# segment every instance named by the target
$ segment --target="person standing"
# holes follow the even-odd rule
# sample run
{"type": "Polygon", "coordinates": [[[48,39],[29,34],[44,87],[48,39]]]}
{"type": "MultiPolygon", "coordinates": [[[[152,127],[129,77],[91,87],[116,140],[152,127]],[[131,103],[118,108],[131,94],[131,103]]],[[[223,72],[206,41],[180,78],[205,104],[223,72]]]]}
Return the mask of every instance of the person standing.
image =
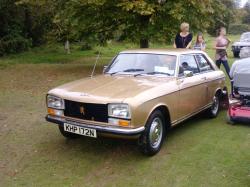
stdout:
{"type": "Polygon", "coordinates": [[[230,41],[226,36],[226,29],[225,27],[221,27],[219,30],[219,35],[216,39],[214,46],[214,48],[216,51],[215,59],[216,61],[216,65],[217,65],[219,69],[222,63],[230,79],[230,68],[228,63],[227,52],[228,51],[226,51],[230,43],[230,41]]]}
{"type": "Polygon", "coordinates": [[[191,48],[192,40],[193,36],[192,35],[189,31],[189,24],[184,22],[184,23],[181,24],[180,28],[181,32],[176,35],[174,44],[174,48],[187,48],[187,49],[191,48]]]}
{"type": "Polygon", "coordinates": [[[204,51],[206,50],[206,46],[203,35],[202,33],[198,33],[197,37],[196,42],[193,47],[195,50],[199,50],[204,51]]]}

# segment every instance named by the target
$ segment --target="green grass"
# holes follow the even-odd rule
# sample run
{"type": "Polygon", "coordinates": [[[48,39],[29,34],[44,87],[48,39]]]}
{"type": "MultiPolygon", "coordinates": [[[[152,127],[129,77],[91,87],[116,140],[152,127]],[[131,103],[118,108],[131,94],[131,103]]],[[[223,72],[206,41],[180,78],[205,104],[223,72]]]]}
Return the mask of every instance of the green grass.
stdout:
{"type": "Polygon", "coordinates": [[[65,50],[63,45],[55,44],[51,44],[46,46],[38,47],[34,48],[29,51],[18,54],[11,55],[4,57],[0,58],[0,64],[31,64],[50,63],[48,64],[58,63],[62,64],[74,62],[75,63],[84,63],[90,59],[88,58],[95,58],[99,53],[99,51],[101,55],[100,55],[102,59],[110,59],[116,54],[120,51],[126,49],[131,48],[135,48],[135,45],[131,44],[115,43],[110,43],[105,47],[96,46],[91,50],[86,50],[84,51],[80,50],[80,46],[78,45],[72,45],[70,54],[66,54],[65,50]]]}
{"type": "MultiPolygon", "coordinates": [[[[42,47],[22,54],[8,56],[1,59],[0,63],[4,64],[0,70],[0,186],[6,187],[19,186],[31,187],[36,186],[95,186],[99,187],[122,186],[174,186],[178,187],[185,186],[203,186],[248,187],[250,183],[250,130],[249,125],[241,125],[231,126],[226,124],[226,111],[221,112],[218,118],[210,120],[201,115],[183,123],[170,131],[161,151],[156,156],[149,158],[139,153],[134,142],[119,140],[82,138],[75,140],[65,140],[60,134],[56,125],[48,123],[43,119],[46,114],[45,97],[48,90],[58,85],[90,75],[96,54],[96,49],[89,51],[82,52],[75,47],[70,55],[65,54],[62,47],[52,46],[47,48],[42,47]]],[[[115,53],[132,45],[128,44],[124,45],[116,43],[102,49],[103,58],[96,72],[101,72],[102,65],[107,63],[115,53]]],[[[207,38],[209,48],[212,44],[213,38],[207,38]]],[[[211,57],[214,53],[211,49],[207,50],[211,57]]],[[[230,64],[234,60],[230,52],[230,64]]],[[[162,45],[152,45],[156,47],[165,47],[162,45]]]]}

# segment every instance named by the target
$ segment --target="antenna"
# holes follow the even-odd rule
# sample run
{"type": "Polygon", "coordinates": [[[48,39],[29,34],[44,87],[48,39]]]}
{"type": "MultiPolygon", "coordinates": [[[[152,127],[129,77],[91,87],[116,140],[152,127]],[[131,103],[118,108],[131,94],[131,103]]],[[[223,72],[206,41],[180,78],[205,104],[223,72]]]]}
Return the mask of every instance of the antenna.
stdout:
{"type": "Polygon", "coordinates": [[[100,53],[101,53],[99,49],[98,54],[98,55],[95,62],[91,75],[91,78],[93,78],[95,72],[96,66],[100,57],[100,53]]]}

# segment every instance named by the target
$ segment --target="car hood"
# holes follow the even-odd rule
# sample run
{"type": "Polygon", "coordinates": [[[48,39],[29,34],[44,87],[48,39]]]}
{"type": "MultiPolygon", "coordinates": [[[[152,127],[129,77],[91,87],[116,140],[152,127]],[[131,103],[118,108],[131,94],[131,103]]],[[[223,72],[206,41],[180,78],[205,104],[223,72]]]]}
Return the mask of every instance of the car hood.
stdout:
{"type": "Polygon", "coordinates": [[[134,99],[135,100],[142,97],[146,98],[149,97],[151,98],[160,96],[163,92],[166,94],[166,89],[170,92],[177,88],[173,86],[168,86],[165,84],[173,84],[175,77],[166,77],[144,76],[138,76],[138,77],[123,75],[125,76],[115,75],[112,76],[108,75],[101,75],[93,78],[89,78],[83,79],[66,84],[49,91],[49,94],[55,95],[64,99],[76,101],[80,102],[97,103],[104,103],[106,104],[112,102],[123,102],[126,100],[134,99]]]}
{"type": "Polygon", "coordinates": [[[250,46],[250,42],[244,41],[238,41],[240,42],[236,42],[232,45],[235,46],[250,46]]]}

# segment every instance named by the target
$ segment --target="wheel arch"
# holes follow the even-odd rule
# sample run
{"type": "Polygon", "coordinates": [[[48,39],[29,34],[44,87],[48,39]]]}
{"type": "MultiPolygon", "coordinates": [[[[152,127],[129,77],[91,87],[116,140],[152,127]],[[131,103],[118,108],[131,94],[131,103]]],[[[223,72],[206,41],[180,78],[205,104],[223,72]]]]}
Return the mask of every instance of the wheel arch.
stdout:
{"type": "Polygon", "coordinates": [[[161,111],[165,118],[166,126],[167,129],[171,127],[171,117],[169,109],[167,105],[163,104],[158,104],[160,105],[157,105],[152,109],[147,117],[147,122],[149,118],[153,112],[158,110],[161,111]]]}
{"type": "Polygon", "coordinates": [[[220,107],[223,108],[227,109],[229,105],[229,103],[228,90],[226,86],[223,88],[217,88],[214,94],[214,95],[218,95],[220,100],[220,107]]]}
{"type": "Polygon", "coordinates": [[[223,94],[222,89],[223,88],[217,88],[215,91],[214,95],[218,95],[221,96],[223,94]]]}

